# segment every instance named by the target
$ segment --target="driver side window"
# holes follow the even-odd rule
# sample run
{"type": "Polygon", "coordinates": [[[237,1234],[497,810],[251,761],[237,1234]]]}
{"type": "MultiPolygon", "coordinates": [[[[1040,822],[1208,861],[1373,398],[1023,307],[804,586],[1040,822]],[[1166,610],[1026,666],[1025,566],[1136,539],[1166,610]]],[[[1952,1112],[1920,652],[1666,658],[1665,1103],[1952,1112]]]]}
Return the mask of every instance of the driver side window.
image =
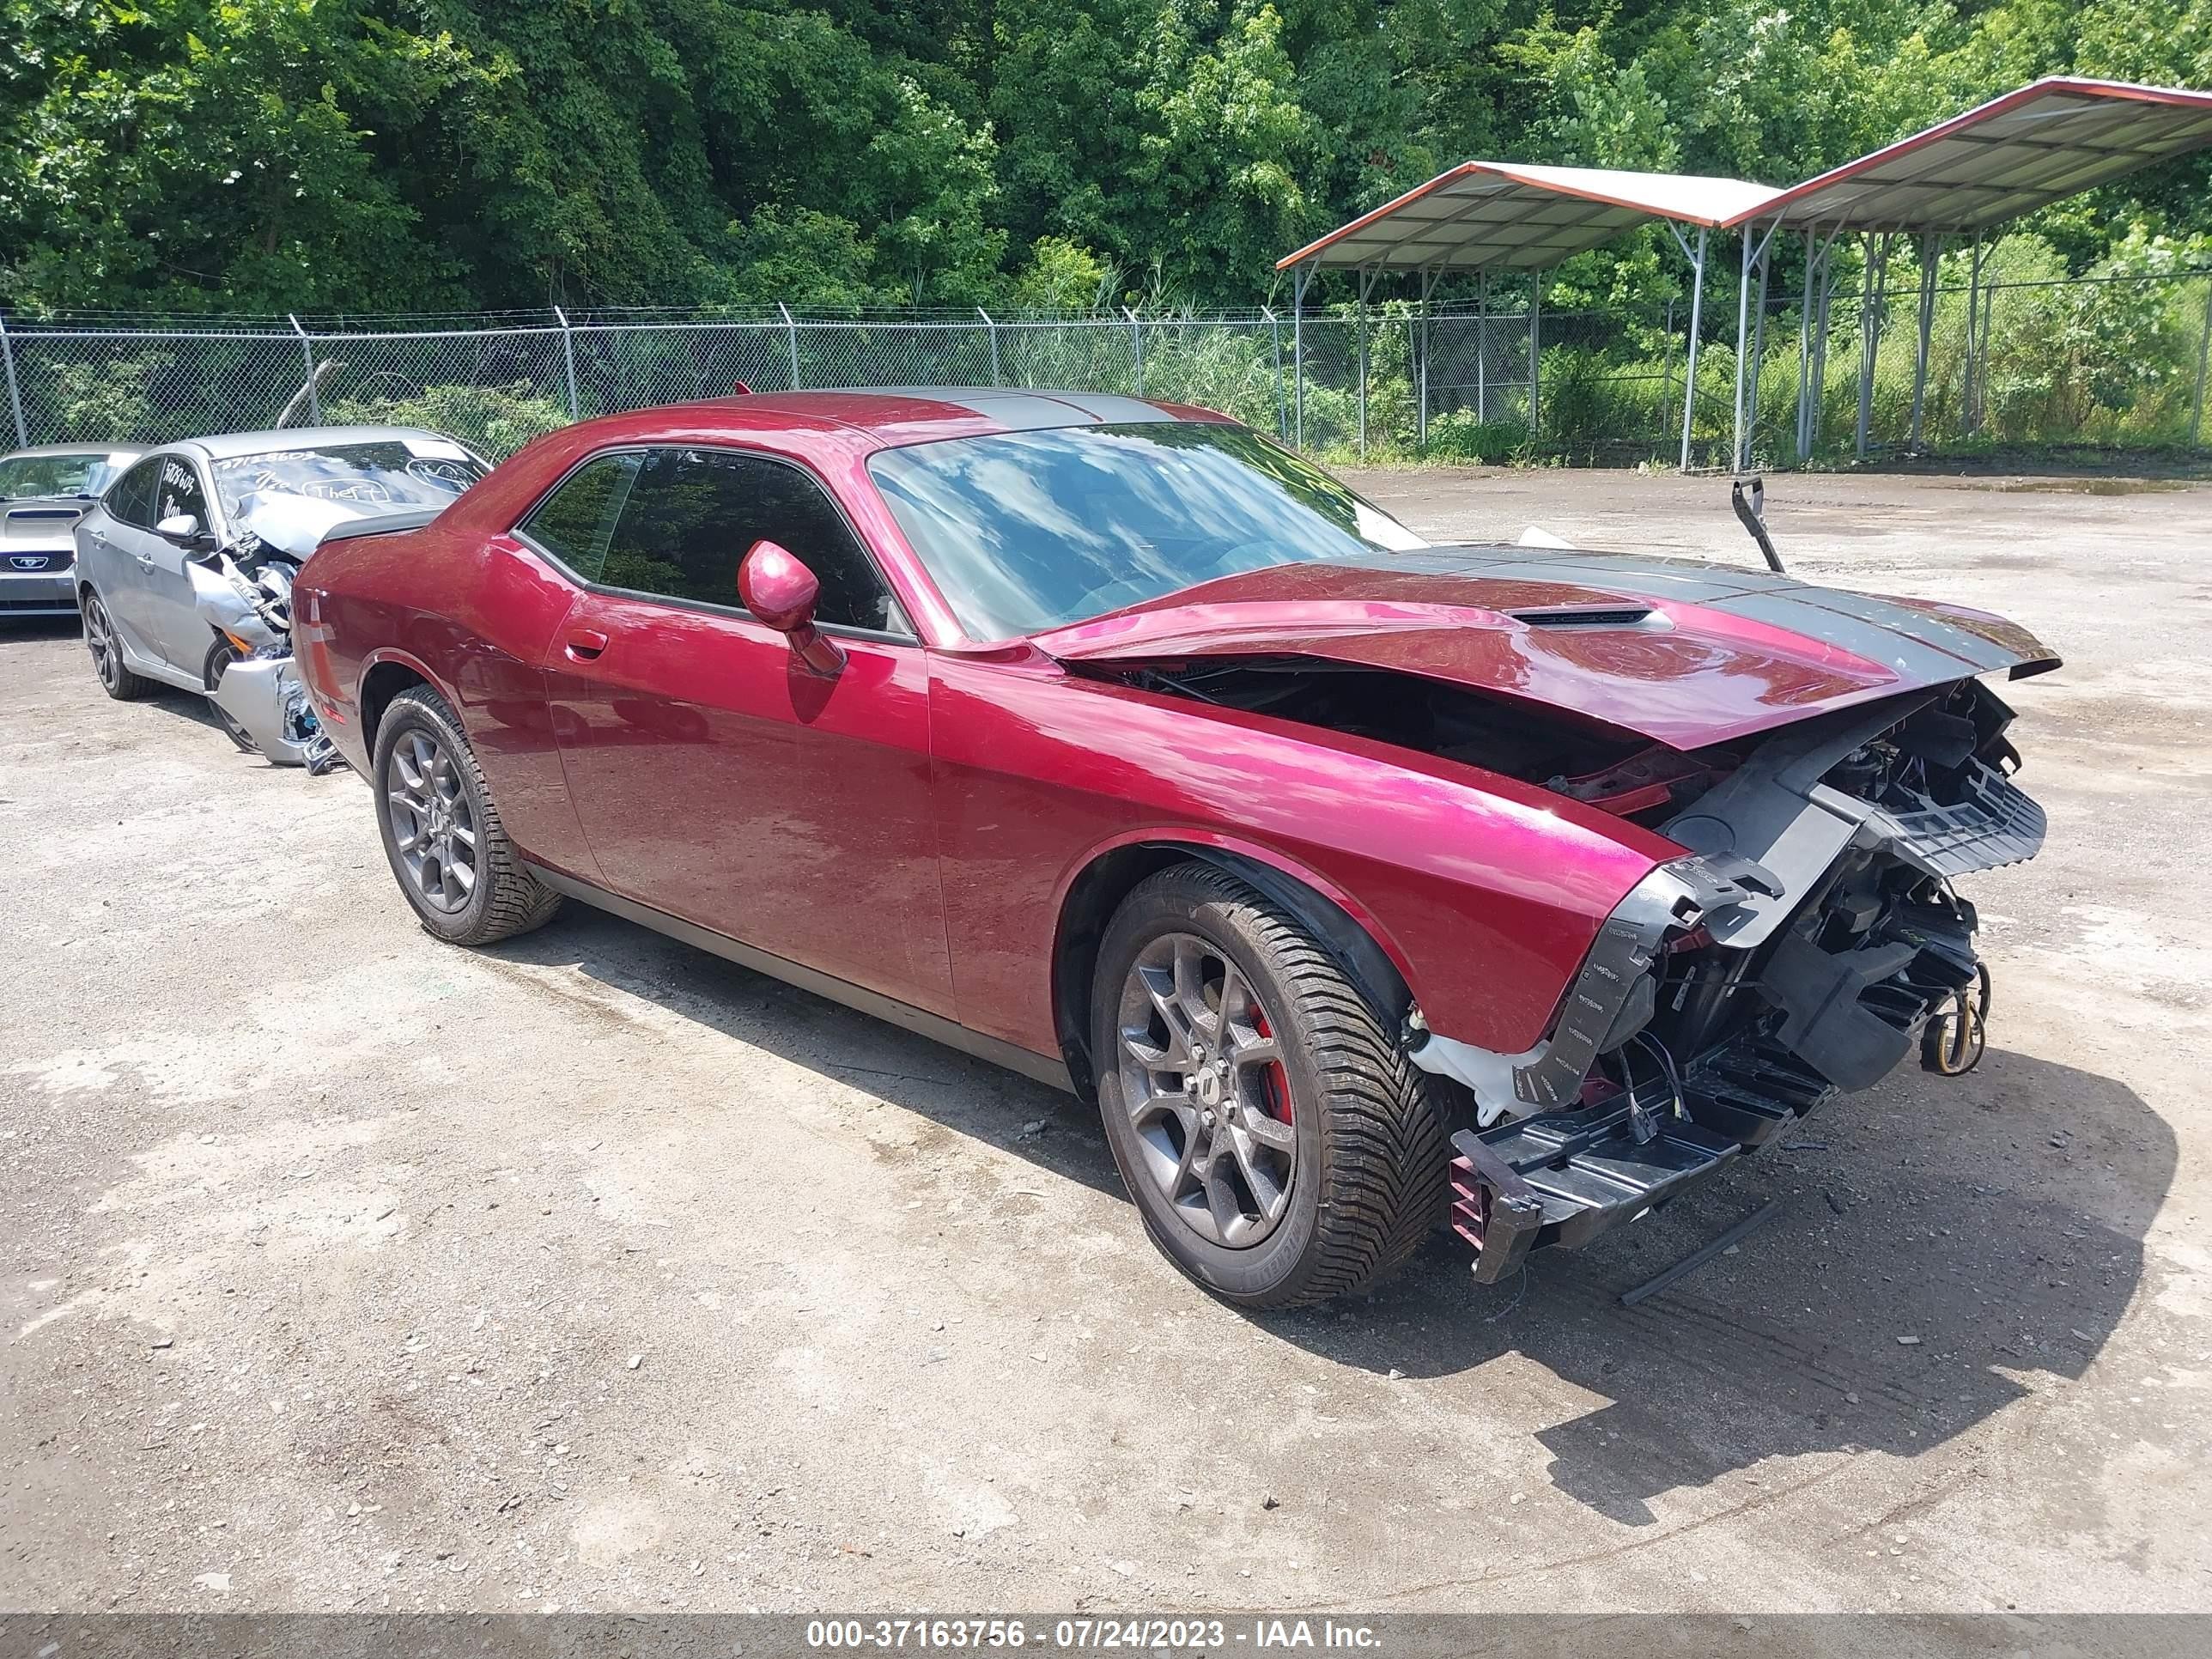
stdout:
{"type": "Polygon", "coordinates": [[[202,532],[213,529],[206,497],[196,469],[189,459],[179,456],[159,457],[159,467],[155,475],[153,506],[148,523],[157,526],[167,518],[187,514],[195,519],[202,532]]]}
{"type": "Polygon", "coordinates": [[[820,583],[817,618],[822,624],[897,633],[911,631],[884,580],[822,486],[797,465],[728,449],[674,447],[647,451],[614,528],[599,579],[610,586],[725,607],[737,606],[736,572],[744,555],[761,539],[778,543],[805,563],[820,583]]]}

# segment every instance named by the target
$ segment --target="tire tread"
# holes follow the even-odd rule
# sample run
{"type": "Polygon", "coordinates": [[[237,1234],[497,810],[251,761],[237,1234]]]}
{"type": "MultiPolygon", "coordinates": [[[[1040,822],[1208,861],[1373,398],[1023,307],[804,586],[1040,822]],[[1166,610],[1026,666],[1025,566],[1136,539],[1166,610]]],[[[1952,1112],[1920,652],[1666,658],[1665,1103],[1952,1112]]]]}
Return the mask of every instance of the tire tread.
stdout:
{"type": "Polygon", "coordinates": [[[1238,1299],[1246,1305],[1291,1309],[1359,1293],[1403,1268],[1443,1214],[1449,1165],[1444,1113],[1382,1018],[1304,926],[1258,890],[1218,866],[1194,861],[1157,872],[1134,889],[1124,904],[1135,904],[1156,892],[1171,892],[1179,901],[1218,903],[1229,921],[1278,968],[1285,993],[1299,1002],[1315,1037],[1309,1052],[1324,1083],[1323,1181],[1316,1225],[1316,1246],[1304,1271],[1273,1294],[1238,1299]]]}
{"type": "MultiPolygon", "coordinates": [[[[455,933],[431,928],[448,942],[465,945],[489,945],[530,932],[545,924],[561,908],[562,895],[538,880],[524,864],[506,832],[489,784],[459,724],[441,696],[427,686],[415,684],[392,696],[378,725],[374,788],[380,792],[391,737],[410,713],[428,717],[441,732],[471,791],[477,809],[479,845],[489,873],[489,894],[474,924],[455,933]]],[[[379,797],[380,827],[389,848],[389,830],[379,797]]]]}

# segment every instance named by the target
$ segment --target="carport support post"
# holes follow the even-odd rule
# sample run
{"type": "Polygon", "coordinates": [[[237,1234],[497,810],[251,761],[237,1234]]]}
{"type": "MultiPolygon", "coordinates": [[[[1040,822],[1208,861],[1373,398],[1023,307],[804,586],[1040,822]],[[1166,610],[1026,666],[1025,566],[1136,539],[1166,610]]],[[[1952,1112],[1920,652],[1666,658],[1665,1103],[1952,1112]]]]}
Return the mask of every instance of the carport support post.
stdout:
{"type": "Polygon", "coordinates": [[[1817,256],[1818,230],[1808,230],[1806,235],[1805,268],[1801,294],[1800,361],[1795,449],[1800,464],[1809,459],[1810,441],[1808,428],[1808,410],[1812,368],[1814,301],[1817,256]]]}
{"type": "Polygon", "coordinates": [[[1540,431],[1540,304],[1544,272],[1539,271],[1532,275],[1528,330],[1528,346],[1530,367],[1529,431],[1532,440],[1540,431]]]}
{"type": "Polygon", "coordinates": [[[1367,304],[1372,274],[1367,268],[1357,270],[1358,367],[1358,373],[1357,439],[1358,456],[1364,463],[1367,458],[1368,373],[1369,364],[1367,304]]]}
{"type": "Polygon", "coordinates": [[[779,301],[778,308],[786,326],[791,385],[793,390],[798,390],[800,383],[797,329],[794,319],[785,305],[779,301]]]}
{"type": "Polygon", "coordinates": [[[1755,446],[1759,414],[1759,398],[1766,323],[1768,295],[1773,241],[1781,227],[1778,219],[1762,242],[1756,260],[1759,280],[1754,306],[1751,357],[1751,386],[1747,412],[1744,465],[1748,465],[1751,448],[1755,446]]]}
{"type": "Polygon", "coordinates": [[[1420,342],[1417,382],[1417,443],[1425,447],[1428,410],[1428,387],[1430,361],[1432,349],[1431,327],[1431,296],[1443,275],[1443,267],[1439,266],[1420,272],[1420,342]]]}
{"type": "Polygon", "coordinates": [[[580,419],[578,389],[573,348],[573,334],[563,309],[556,305],[553,309],[558,325],[562,332],[568,405],[572,422],[580,419]]]}
{"type": "Polygon", "coordinates": [[[1887,261],[1892,234],[1868,232],[1866,237],[1866,261],[1863,275],[1862,314],[1862,349],[1855,446],[1856,459],[1864,460],[1869,447],[1874,378],[1878,362],[1881,313],[1886,301],[1887,261]]]}
{"type": "MultiPolygon", "coordinates": [[[[1754,261],[1759,262],[1762,276],[1760,305],[1762,331],[1764,303],[1764,265],[1768,243],[1779,227],[1778,219],[1754,245],[1753,226],[1747,225],[1741,233],[1738,328],[1736,340],[1732,442],[1730,453],[1732,471],[1741,471],[1748,463],[1746,422],[1746,349],[1750,331],[1751,275],[1754,261]]],[[[1752,391],[1755,401],[1756,384],[1754,380],[1752,391]]]]}
{"type": "MultiPolygon", "coordinates": [[[[2190,444],[2194,448],[2200,441],[2202,419],[2207,386],[2208,367],[2212,367],[2212,273],[2208,273],[2205,279],[2207,291],[2205,310],[2200,337],[2199,356],[2191,417],[2190,444]]],[[[15,415],[20,431],[21,425],[21,407],[18,402],[15,415]]],[[[14,390],[12,361],[9,372],[11,396],[14,390]]]]}
{"type": "Polygon", "coordinates": [[[1686,356],[1686,383],[1680,452],[1679,470],[1686,474],[1690,469],[1692,425],[1694,409],[1698,334],[1701,322],[1702,296],[1709,228],[1700,227],[1694,252],[1677,228],[1668,221],[1668,228],[1692,265],[1693,280],[1686,356]]]}
{"type": "Polygon", "coordinates": [[[1305,293],[1310,276],[1308,267],[1301,265],[1293,268],[1293,375],[1294,442],[1301,451],[1304,447],[1303,362],[1303,319],[1305,293]]]}
{"type": "Polygon", "coordinates": [[[1936,291],[1937,272],[1943,240],[1938,233],[1926,233],[1922,236],[1920,250],[1920,279],[1917,342],[1907,451],[1916,453],[1921,447],[1924,396],[1936,291]]]}
{"type": "MultiPolygon", "coordinates": [[[[6,329],[4,315],[0,315],[0,364],[4,364],[5,377],[17,440],[17,447],[28,447],[27,429],[24,416],[11,339],[6,329]]],[[[2200,404],[2202,387],[2202,370],[2200,367],[2200,404]]]]}
{"type": "Polygon", "coordinates": [[[1476,321],[1477,405],[1478,424],[1487,422],[1486,389],[1486,343],[1487,304],[1489,291],[1489,272],[1486,267],[1480,271],[1479,277],[1476,321]]]}
{"type": "Polygon", "coordinates": [[[288,313],[288,319],[301,342],[312,423],[317,426],[322,425],[316,374],[311,341],[295,314],[288,313]]]}

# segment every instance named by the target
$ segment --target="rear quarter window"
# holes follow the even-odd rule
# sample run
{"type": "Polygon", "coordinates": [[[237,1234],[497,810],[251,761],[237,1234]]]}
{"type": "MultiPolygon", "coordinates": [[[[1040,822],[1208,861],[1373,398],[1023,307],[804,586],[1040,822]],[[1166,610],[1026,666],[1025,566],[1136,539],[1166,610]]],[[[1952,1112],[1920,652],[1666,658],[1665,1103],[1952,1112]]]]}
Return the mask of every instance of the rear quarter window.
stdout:
{"type": "Polygon", "coordinates": [[[586,581],[600,581],[614,528],[627,501],[642,458],[637,452],[596,457],[567,476],[518,525],[520,532],[586,581]]]}

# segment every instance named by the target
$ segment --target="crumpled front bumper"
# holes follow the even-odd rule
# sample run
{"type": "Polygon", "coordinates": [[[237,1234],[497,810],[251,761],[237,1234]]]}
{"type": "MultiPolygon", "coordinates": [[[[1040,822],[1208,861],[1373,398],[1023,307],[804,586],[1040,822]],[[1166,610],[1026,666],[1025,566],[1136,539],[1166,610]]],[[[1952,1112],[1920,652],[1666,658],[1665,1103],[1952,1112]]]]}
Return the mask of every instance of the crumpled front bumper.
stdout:
{"type": "Polygon", "coordinates": [[[232,661],[225,667],[212,696],[213,701],[242,726],[264,757],[275,764],[316,769],[319,755],[329,747],[328,739],[321,737],[292,657],[286,655],[272,657],[256,656],[232,661]]]}

